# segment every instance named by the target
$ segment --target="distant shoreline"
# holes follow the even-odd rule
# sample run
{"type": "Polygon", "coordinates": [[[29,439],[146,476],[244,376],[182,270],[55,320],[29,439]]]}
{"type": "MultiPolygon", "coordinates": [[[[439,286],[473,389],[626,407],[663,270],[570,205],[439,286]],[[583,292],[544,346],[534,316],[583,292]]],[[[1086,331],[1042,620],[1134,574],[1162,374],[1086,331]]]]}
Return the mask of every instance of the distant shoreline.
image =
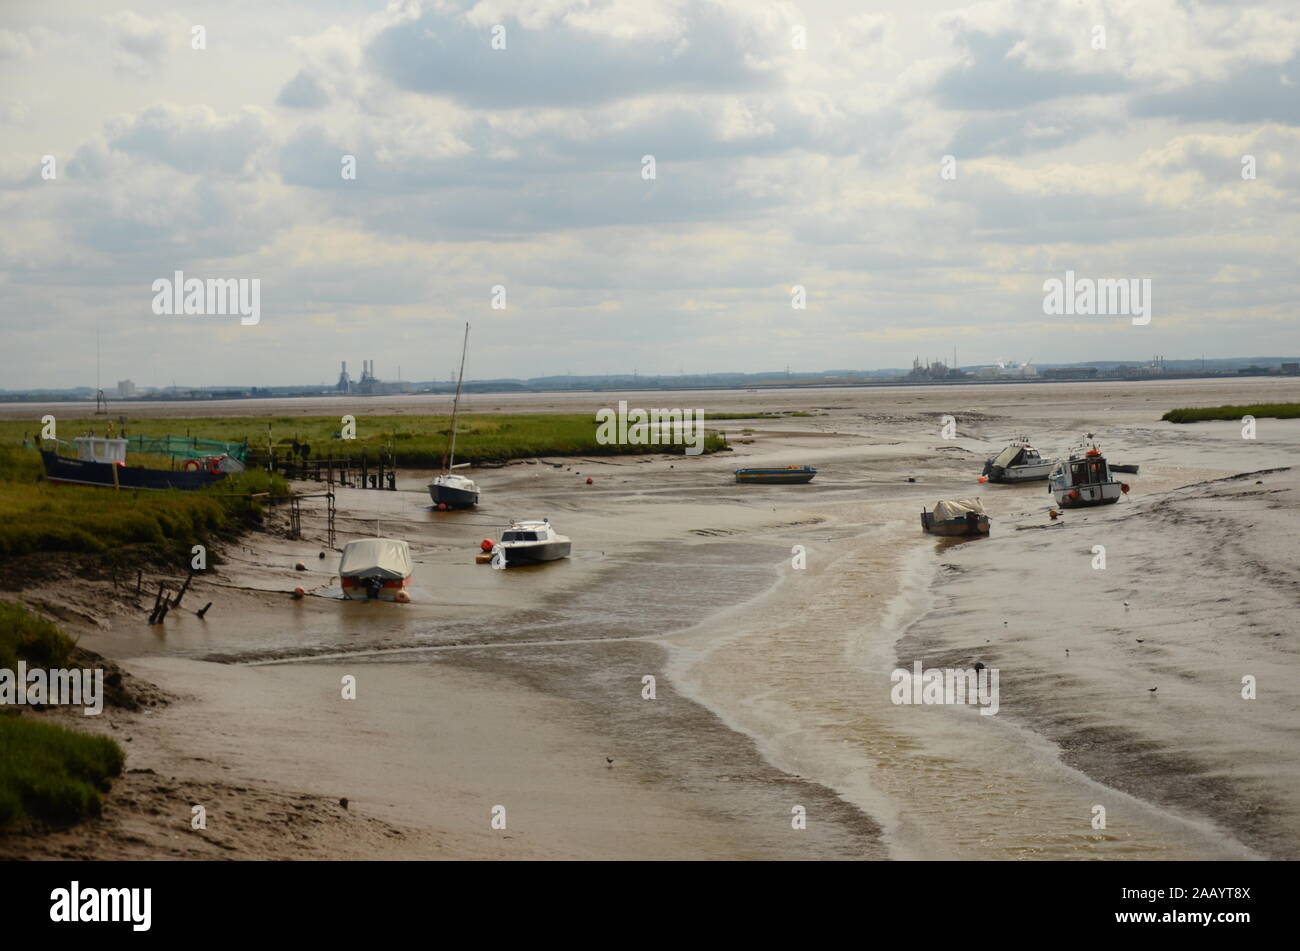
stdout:
{"type": "MultiPolygon", "coordinates": [[[[641,393],[702,392],[771,394],[783,391],[880,389],[922,387],[958,387],[1020,385],[1126,384],[1177,381],[1300,380],[1300,375],[1276,373],[1243,374],[1223,371],[1201,373],[1169,373],[1137,377],[1105,376],[1063,379],[1026,378],[1014,379],[909,380],[835,382],[804,382],[743,384],[683,385],[679,386],[617,385],[568,389],[541,389],[529,388],[479,389],[468,383],[464,389],[468,397],[501,397],[564,398],[584,395],[641,393]]],[[[188,397],[108,399],[110,417],[122,408],[193,406],[228,404],[250,405],[319,400],[401,401],[451,397],[452,393],[434,390],[405,393],[340,393],[323,391],[250,396],[217,393],[207,397],[188,397]]],[[[94,398],[64,398],[53,396],[0,401],[0,420],[29,416],[32,406],[95,405],[94,398]]]]}

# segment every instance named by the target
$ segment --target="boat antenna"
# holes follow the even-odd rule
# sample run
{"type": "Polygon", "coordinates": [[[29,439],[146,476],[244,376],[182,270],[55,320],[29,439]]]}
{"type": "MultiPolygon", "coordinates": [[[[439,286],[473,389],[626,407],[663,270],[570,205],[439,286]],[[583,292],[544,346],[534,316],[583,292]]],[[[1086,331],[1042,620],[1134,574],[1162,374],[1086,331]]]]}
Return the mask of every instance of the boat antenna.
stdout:
{"type": "Polygon", "coordinates": [[[446,471],[449,474],[454,467],[454,455],[456,436],[456,426],[459,398],[461,391],[468,335],[470,326],[466,321],[462,352],[462,356],[456,388],[453,400],[453,409],[451,423],[451,431],[446,471]]]}

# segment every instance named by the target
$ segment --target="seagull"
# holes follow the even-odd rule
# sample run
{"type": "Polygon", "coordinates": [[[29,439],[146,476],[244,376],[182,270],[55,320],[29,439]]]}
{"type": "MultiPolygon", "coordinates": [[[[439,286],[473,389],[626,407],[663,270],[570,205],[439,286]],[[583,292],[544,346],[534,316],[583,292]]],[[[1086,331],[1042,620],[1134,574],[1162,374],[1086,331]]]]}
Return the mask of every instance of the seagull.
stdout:
{"type": "Polygon", "coordinates": [[[1065,651],[1067,657],[1069,656],[1070,652],[1068,648],[1066,648],[1065,651]]]}
{"type": "Polygon", "coordinates": [[[1153,688],[1149,688],[1149,692],[1153,693],[1157,691],[1159,687],[1151,687],[1153,688]]]}
{"type": "Polygon", "coordinates": [[[1137,643],[1144,643],[1144,639],[1136,639],[1137,641],[1137,643]]]}
{"type": "Polygon", "coordinates": [[[613,758],[607,756],[605,759],[606,760],[607,768],[612,768],[614,762],[613,758]]]}
{"type": "Polygon", "coordinates": [[[1130,602],[1126,599],[1123,603],[1123,606],[1127,608],[1130,606],[1130,602]]]}

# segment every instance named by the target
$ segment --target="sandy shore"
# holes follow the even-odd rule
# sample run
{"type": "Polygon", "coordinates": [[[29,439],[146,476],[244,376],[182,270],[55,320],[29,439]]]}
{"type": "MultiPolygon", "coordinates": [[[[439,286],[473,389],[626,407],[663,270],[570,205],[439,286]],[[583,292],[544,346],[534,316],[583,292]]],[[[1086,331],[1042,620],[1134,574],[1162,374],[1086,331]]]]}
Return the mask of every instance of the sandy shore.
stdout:
{"type": "MultiPolygon", "coordinates": [[[[1242,440],[1236,423],[1172,426],[1158,416],[1176,406],[1300,399],[1300,384],[1256,380],[627,395],[633,406],[689,402],[711,412],[796,410],[813,416],[724,423],[736,451],[715,456],[537,460],[478,473],[484,500],[476,513],[430,512],[422,473],[402,473],[398,492],[341,491],[340,542],[378,532],[409,539],[417,555],[415,604],[343,604],[330,597],[338,555],[319,558],[322,521],[304,502],[306,541],[252,534],[188,595],[190,604],[215,603],[205,622],[183,612],[150,630],[139,608],[110,595],[111,582],[64,582],[21,593],[84,635],[82,643],[177,696],[164,710],[103,716],[93,727],[129,737],[129,770],[90,831],[0,838],[0,855],[471,858],[1295,858],[1300,847],[1300,743],[1293,616],[1300,578],[1295,547],[1297,470],[1217,481],[1300,462],[1300,421],[1260,421],[1257,441],[1242,440]],[[1020,431],[1053,452],[1092,432],[1114,461],[1141,463],[1131,494],[1117,505],[1049,520],[1044,486],[977,486],[982,460],[1020,431]],[[1002,671],[1001,712],[891,704],[889,671],[919,660],[928,666],[989,665],[1002,671]],[[510,516],[549,516],[575,543],[565,563],[498,572],[472,563],[477,539],[498,533],[510,516]],[[994,519],[993,537],[956,545],[920,534],[916,513],[937,499],[980,494],[994,519]],[[818,479],[804,487],[735,486],[731,468],[792,462],[818,465],[818,479]],[[190,830],[191,805],[211,803],[207,831],[190,830]],[[359,678],[355,702],[339,697],[344,674],[359,678]],[[958,439],[939,438],[942,415],[956,416],[958,439]],[[1258,700],[1240,699],[1244,675],[1258,678],[1258,700]],[[506,830],[490,828],[493,806],[506,806],[506,830]],[[299,583],[317,595],[294,603],[285,594],[299,583]],[[1092,569],[1094,545],[1106,546],[1107,568],[1092,569]],[[657,699],[642,699],[643,677],[655,677],[657,699]],[[1097,804],[1108,812],[1104,831],[1090,825],[1097,804]],[[807,568],[791,566],[793,546],[805,547],[807,568]]],[[[618,395],[475,398],[473,409],[594,411],[618,395]]],[[[243,401],[201,412],[266,412],[243,401]]],[[[380,413],[413,406],[397,399],[366,404],[380,413]]]]}

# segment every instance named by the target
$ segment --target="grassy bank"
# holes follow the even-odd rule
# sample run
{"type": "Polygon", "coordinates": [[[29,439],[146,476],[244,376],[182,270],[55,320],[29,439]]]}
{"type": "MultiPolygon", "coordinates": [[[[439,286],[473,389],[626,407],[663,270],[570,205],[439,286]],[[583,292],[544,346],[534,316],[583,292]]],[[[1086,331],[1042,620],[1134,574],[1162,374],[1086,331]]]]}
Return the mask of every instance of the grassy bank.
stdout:
{"type": "MultiPolygon", "coordinates": [[[[271,446],[280,457],[290,453],[294,442],[310,446],[310,458],[357,459],[365,449],[373,459],[380,449],[393,451],[400,466],[433,469],[442,463],[450,438],[450,416],[370,415],[355,413],[355,439],[341,439],[341,417],[202,417],[129,420],[125,428],[130,435],[176,435],[236,442],[248,441],[251,451],[263,453],[271,446]]],[[[596,441],[597,425],[593,414],[462,414],[457,421],[457,461],[473,463],[495,462],[542,455],[602,455],[678,451],[680,447],[602,445],[596,441]]],[[[19,447],[25,439],[31,444],[39,434],[39,422],[34,418],[30,421],[14,420],[0,421],[0,446],[19,447]]],[[[102,436],[105,418],[58,418],[58,434],[66,441],[91,429],[102,436]]],[[[717,451],[726,445],[721,435],[711,434],[705,438],[705,452],[717,451]]]]}
{"type": "Polygon", "coordinates": [[[1287,419],[1300,417],[1300,403],[1274,403],[1272,404],[1226,405],[1215,407],[1185,408],[1170,410],[1162,416],[1162,420],[1177,423],[1190,423],[1214,420],[1231,421],[1238,421],[1244,416],[1248,415],[1258,418],[1268,418],[1287,419]]]}
{"type": "MultiPolygon", "coordinates": [[[[100,813],[102,793],[111,777],[120,775],[126,757],[120,746],[108,738],[88,735],[55,724],[45,723],[0,706],[0,826],[26,817],[59,822],[72,822],[100,813]]],[[[33,667],[65,667],[75,644],[57,626],[16,604],[0,601],[0,669],[15,671],[20,660],[33,667]]]]}
{"type": "Polygon", "coordinates": [[[59,486],[23,479],[28,473],[23,465],[8,469],[19,478],[0,478],[0,557],[39,552],[105,553],[134,547],[148,554],[188,558],[193,544],[209,544],[219,537],[257,523],[263,514],[260,502],[236,493],[288,492],[283,479],[257,470],[226,479],[209,489],[192,492],[115,491],[95,487],[59,486]]]}

